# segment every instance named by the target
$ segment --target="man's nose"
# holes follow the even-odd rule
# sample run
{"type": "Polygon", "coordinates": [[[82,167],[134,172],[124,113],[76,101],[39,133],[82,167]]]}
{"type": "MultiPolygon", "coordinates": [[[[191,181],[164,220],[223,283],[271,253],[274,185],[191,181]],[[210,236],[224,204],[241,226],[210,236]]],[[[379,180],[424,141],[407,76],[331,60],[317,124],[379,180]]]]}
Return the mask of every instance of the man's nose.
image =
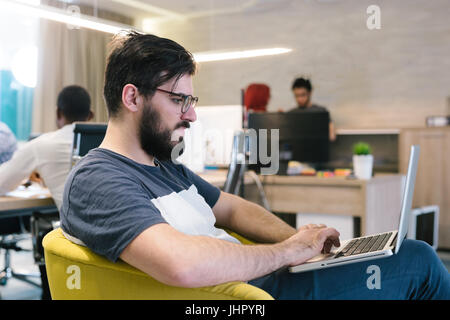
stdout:
{"type": "Polygon", "coordinates": [[[197,116],[194,108],[190,107],[187,112],[183,114],[182,113],[181,119],[184,120],[191,122],[195,122],[197,120],[197,116]]]}

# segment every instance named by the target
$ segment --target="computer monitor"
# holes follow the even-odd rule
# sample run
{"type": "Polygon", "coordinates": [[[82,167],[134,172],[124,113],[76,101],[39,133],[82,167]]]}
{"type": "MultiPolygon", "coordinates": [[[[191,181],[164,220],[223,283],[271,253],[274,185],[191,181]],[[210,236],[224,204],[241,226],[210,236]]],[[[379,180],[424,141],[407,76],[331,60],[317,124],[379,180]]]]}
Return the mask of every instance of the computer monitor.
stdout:
{"type": "MultiPolygon", "coordinates": [[[[271,136],[270,130],[275,129],[279,129],[279,159],[280,163],[279,170],[279,174],[286,174],[287,167],[287,163],[292,160],[307,163],[318,169],[329,160],[329,125],[330,117],[327,111],[304,112],[286,113],[279,112],[271,113],[250,113],[248,119],[248,128],[256,130],[257,136],[256,142],[249,138],[249,143],[256,143],[258,152],[259,153],[261,143],[267,143],[267,150],[270,150],[271,142],[270,140],[271,136]],[[260,141],[259,129],[268,129],[267,134],[268,142],[260,141]]],[[[263,166],[259,160],[258,154],[258,163],[252,169],[257,169],[263,166]]],[[[255,150],[250,147],[249,150],[255,150]]]]}
{"type": "Polygon", "coordinates": [[[107,125],[106,123],[93,123],[75,122],[73,125],[74,138],[72,152],[72,167],[84,156],[92,149],[96,148],[100,145],[103,140],[106,133],[107,125]]]}

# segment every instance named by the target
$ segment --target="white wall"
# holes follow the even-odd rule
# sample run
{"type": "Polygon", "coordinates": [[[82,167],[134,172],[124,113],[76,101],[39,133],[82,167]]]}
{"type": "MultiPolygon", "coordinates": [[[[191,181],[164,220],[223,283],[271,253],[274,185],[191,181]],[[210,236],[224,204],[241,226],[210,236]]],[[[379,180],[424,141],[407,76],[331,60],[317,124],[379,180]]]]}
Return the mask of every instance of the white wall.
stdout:
{"type": "Polygon", "coordinates": [[[179,42],[192,52],[211,50],[259,48],[279,46],[294,48],[293,52],[285,55],[221,62],[209,62],[201,65],[194,82],[196,93],[200,98],[199,105],[240,104],[240,90],[252,82],[265,82],[272,88],[272,94],[268,110],[289,109],[295,105],[290,89],[293,80],[296,76],[305,75],[310,77],[315,88],[313,99],[316,103],[327,106],[338,128],[394,128],[425,125],[425,116],[447,114],[447,98],[450,94],[450,2],[446,0],[369,0],[261,0],[257,6],[240,13],[200,18],[181,22],[170,21],[159,26],[157,34],[179,42]],[[367,16],[366,9],[372,3],[381,7],[381,30],[369,30],[366,25],[367,16]]]}

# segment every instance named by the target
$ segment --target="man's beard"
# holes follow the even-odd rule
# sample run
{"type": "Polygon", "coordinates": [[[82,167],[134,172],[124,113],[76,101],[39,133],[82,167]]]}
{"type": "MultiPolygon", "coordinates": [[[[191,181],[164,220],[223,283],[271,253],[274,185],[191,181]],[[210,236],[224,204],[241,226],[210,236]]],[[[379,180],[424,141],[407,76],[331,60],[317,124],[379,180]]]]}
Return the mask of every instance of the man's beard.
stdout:
{"type": "Polygon", "coordinates": [[[161,118],[158,112],[149,104],[144,104],[144,109],[143,111],[139,129],[139,136],[142,149],[149,155],[154,157],[161,161],[173,160],[174,162],[184,151],[184,141],[182,136],[179,137],[178,141],[172,141],[172,135],[175,130],[181,127],[189,128],[190,126],[189,121],[182,121],[176,125],[176,127],[172,130],[165,128],[161,128],[162,126],[161,118]],[[176,155],[172,156],[172,151],[178,144],[182,144],[175,150],[179,151],[176,155]]]}

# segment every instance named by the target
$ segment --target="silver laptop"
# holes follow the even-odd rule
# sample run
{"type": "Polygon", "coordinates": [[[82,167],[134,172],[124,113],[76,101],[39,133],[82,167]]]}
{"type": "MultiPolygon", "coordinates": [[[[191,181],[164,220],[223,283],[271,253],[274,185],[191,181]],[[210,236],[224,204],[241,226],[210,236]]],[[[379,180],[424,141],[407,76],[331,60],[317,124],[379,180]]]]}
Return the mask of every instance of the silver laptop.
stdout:
{"type": "Polygon", "coordinates": [[[288,268],[290,272],[301,272],[325,268],[386,257],[397,254],[408,230],[416,175],[420,150],[419,145],[413,145],[411,148],[409,163],[403,197],[398,230],[372,235],[341,241],[341,246],[333,249],[328,254],[321,254],[313,258],[302,264],[288,268]]]}

